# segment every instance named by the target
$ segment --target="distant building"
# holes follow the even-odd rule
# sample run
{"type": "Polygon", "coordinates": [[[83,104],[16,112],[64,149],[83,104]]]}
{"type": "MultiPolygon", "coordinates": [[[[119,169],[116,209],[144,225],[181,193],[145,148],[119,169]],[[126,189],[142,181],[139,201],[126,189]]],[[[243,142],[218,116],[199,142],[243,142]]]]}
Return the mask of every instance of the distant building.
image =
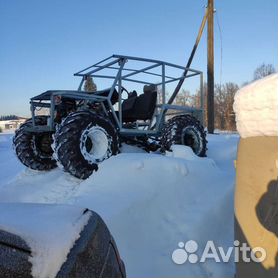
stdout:
{"type": "Polygon", "coordinates": [[[12,120],[6,120],[0,121],[0,128],[3,130],[1,131],[15,130],[23,123],[27,120],[27,118],[19,117],[18,119],[12,120]]]}

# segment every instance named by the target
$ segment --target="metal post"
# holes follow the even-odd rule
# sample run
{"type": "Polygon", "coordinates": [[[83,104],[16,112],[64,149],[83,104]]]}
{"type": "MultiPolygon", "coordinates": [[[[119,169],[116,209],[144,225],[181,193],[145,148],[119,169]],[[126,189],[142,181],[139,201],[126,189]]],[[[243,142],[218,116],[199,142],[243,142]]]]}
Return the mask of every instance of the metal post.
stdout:
{"type": "Polygon", "coordinates": [[[207,109],[208,129],[208,133],[213,133],[214,131],[214,0],[208,0],[208,21],[207,48],[207,109]]]}
{"type": "Polygon", "coordinates": [[[120,68],[119,73],[118,79],[119,77],[118,86],[118,105],[119,117],[119,121],[120,129],[122,129],[122,68],[121,70],[120,68]]]}
{"type": "Polygon", "coordinates": [[[36,125],[35,120],[35,109],[33,101],[31,101],[31,108],[32,122],[33,127],[35,127],[35,123],[36,125]]]}
{"type": "Polygon", "coordinates": [[[82,87],[85,80],[84,81],[84,76],[83,76],[78,88],[78,91],[82,91],[82,87]]]}
{"type": "Polygon", "coordinates": [[[54,128],[54,121],[55,105],[55,101],[54,97],[55,98],[53,94],[51,94],[50,101],[51,102],[50,105],[50,127],[52,131],[54,128]]]}
{"type": "Polygon", "coordinates": [[[165,65],[163,62],[162,67],[162,103],[164,106],[166,99],[166,95],[165,80],[165,65]]]}

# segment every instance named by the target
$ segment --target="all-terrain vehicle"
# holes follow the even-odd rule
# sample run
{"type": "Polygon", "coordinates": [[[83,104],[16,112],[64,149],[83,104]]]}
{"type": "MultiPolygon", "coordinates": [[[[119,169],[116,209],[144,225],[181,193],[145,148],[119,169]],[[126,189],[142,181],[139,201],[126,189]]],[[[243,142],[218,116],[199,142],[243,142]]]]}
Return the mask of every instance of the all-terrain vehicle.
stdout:
{"type": "Polygon", "coordinates": [[[137,145],[149,152],[170,150],[172,144],[180,144],[190,146],[197,156],[205,156],[206,150],[206,134],[202,125],[203,121],[203,79],[202,72],[163,61],[119,55],[114,55],[74,74],[82,78],[77,90],[50,90],[32,98],[30,102],[31,106],[32,118],[28,120],[16,131],[13,142],[16,153],[21,162],[29,168],[37,170],[50,170],[60,165],[66,171],[78,178],[85,179],[89,177],[102,161],[120,152],[120,145],[124,143],[137,145]],[[201,104],[199,108],[172,104],[176,97],[174,92],[167,103],[166,85],[170,86],[176,82],[194,76],[198,77],[198,86],[200,85],[201,104]],[[113,81],[107,89],[98,90],[91,78],[98,79],[98,86],[107,86],[107,81],[113,81]],[[129,86],[132,85],[132,90],[128,90],[129,86]],[[182,73],[186,71],[186,76],[182,73]]]}

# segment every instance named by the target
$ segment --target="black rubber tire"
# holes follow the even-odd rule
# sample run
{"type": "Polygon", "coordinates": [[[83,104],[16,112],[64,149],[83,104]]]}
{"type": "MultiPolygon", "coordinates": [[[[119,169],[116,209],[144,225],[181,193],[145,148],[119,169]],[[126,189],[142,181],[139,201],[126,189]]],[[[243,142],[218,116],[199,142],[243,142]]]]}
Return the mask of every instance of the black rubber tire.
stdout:
{"type": "MultiPolygon", "coordinates": [[[[118,132],[109,119],[89,111],[80,111],[69,114],[58,128],[55,134],[54,143],[54,148],[55,158],[62,167],[64,171],[68,172],[74,176],[81,179],[87,179],[94,171],[98,169],[98,164],[111,156],[119,153],[119,143],[118,132]],[[99,128],[104,131],[107,139],[107,147],[105,155],[105,158],[93,161],[89,161],[84,152],[87,143],[82,141],[86,133],[93,128],[99,128]]],[[[91,142],[91,149],[93,149],[93,145],[91,142]]]]}
{"type": "Polygon", "coordinates": [[[207,148],[206,147],[207,142],[206,139],[206,133],[203,127],[199,121],[194,117],[190,115],[178,115],[168,120],[164,127],[162,131],[161,143],[161,147],[162,151],[169,150],[173,144],[190,146],[195,154],[201,157],[205,157],[207,148]]]}
{"type": "MultiPolygon", "coordinates": [[[[52,158],[53,151],[51,147],[52,141],[52,133],[48,132],[38,133],[32,133],[26,129],[32,126],[32,120],[30,119],[23,123],[15,133],[13,140],[13,144],[15,152],[19,160],[26,166],[34,170],[47,171],[57,167],[55,159],[52,158]]],[[[47,125],[47,116],[36,116],[35,121],[36,125],[47,125]]]]}

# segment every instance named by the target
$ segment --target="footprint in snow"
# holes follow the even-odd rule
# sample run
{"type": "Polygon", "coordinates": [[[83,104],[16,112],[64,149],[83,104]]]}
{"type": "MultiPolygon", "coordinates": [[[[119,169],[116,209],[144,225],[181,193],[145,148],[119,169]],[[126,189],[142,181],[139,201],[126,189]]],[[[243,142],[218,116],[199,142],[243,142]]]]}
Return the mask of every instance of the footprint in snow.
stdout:
{"type": "Polygon", "coordinates": [[[144,168],[144,162],[142,161],[137,161],[135,162],[134,162],[132,166],[133,166],[133,168],[140,170],[144,168]]]}

